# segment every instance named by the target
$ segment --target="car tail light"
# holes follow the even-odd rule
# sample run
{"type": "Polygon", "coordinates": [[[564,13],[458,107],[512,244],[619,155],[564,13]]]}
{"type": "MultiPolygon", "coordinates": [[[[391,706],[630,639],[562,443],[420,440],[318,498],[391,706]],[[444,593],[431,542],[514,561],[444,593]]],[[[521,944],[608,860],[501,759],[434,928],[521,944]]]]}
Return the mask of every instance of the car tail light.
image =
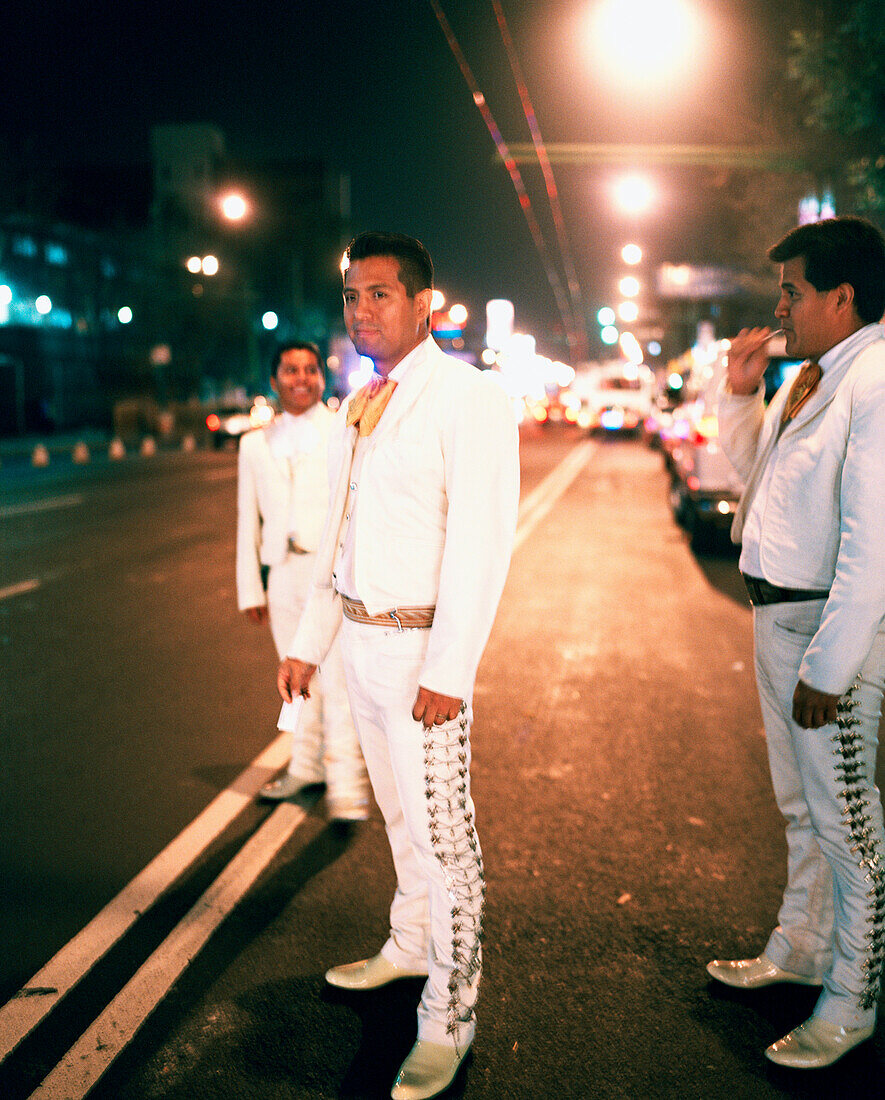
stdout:
{"type": "Polygon", "coordinates": [[[700,486],[700,480],[696,475],[692,475],[687,478],[686,484],[690,491],[695,491],[699,490],[700,486]]]}
{"type": "Polygon", "coordinates": [[[218,415],[214,413],[207,415],[206,422],[207,428],[211,431],[217,431],[221,425],[221,421],[218,415]]]}

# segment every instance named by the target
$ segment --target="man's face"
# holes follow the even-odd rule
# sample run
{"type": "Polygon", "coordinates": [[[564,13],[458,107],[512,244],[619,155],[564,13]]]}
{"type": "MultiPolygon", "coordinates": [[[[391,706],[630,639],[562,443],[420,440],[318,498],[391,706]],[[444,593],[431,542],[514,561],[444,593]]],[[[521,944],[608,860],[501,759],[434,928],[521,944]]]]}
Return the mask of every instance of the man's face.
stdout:
{"type": "Polygon", "coordinates": [[[818,291],[805,278],[805,257],[797,257],[784,262],[781,268],[781,295],[774,313],[784,331],[786,342],[786,354],[798,358],[818,359],[844,337],[841,327],[842,321],[836,310],[838,290],[818,291]]]}
{"type": "Polygon", "coordinates": [[[384,376],[426,337],[426,320],[429,315],[432,290],[420,290],[413,299],[408,296],[406,289],[399,279],[399,261],[393,256],[374,256],[353,261],[345,274],[344,297],[344,320],[346,329],[357,351],[373,360],[377,372],[384,376]]]}
{"type": "Polygon", "coordinates": [[[314,354],[309,349],[290,349],[283,352],[275,375],[271,380],[271,386],[278,395],[283,410],[293,415],[300,415],[316,405],[320,399],[324,385],[323,374],[314,354]]]}

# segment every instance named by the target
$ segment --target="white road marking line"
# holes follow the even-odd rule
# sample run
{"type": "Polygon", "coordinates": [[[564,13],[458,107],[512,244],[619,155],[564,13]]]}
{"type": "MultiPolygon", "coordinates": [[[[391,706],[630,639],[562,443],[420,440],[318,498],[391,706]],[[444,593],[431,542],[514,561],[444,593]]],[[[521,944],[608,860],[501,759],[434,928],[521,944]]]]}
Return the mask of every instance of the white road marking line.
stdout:
{"type": "Polygon", "coordinates": [[[520,504],[518,526],[514,542],[514,552],[521,546],[583,469],[599,445],[593,441],[588,440],[574,448],[543,480],[520,504]]]}
{"type": "Polygon", "coordinates": [[[78,493],[65,496],[57,497],[11,505],[0,508],[0,518],[7,518],[66,507],[71,507],[81,504],[84,498],[78,493]]]}
{"type": "Polygon", "coordinates": [[[283,732],[221,793],[84,928],[49,961],[0,1011],[0,1063],[107,953],[111,948],[166,891],[253,799],[264,782],[289,759],[292,735],[283,732]]]}
{"type": "Polygon", "coordinates": [[[39,578],[34,578],[2,588],[0,588],[0,600],[14,597],[34,590],[40,587],[41,583],[39,578]]]}
{"type": "Polygon", "coordinates": [[[32,1094],[30,1100],[79,1100],[88,1093],[130,1041],[217,928],[230,913],[306,817],[306,811],[296,805],[283,803],[250,839],[167,938],[61,1060],[32,1094]]]}

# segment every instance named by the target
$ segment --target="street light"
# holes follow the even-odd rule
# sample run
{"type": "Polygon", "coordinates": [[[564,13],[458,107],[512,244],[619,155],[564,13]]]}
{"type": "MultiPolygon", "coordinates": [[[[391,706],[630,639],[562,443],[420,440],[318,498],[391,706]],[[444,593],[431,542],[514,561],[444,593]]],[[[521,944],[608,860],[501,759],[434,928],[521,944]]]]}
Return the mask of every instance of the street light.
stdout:
{"type": "Polygon", "coordinates": [[[638,173],[632,173],[615,179],[613,186],[615,200],[618,206],[626,213],[633,215],[641,213],[648,209],[654,199],[654,191],[651,183],[648,178],[638,173]]]}
{"type": "Polygon", "coordinates": [[[228,222],[239,222],[243,220],[249,212],[249,204],[244,196],[238,192],[232,191],[222,196],[219,202],[220,209],[223,216],[228,222]]]}
{"type": "Polygon", "coordinates": [[[619,290],[622,295],[627,298],[632,298],[638,296],[640,289],[640,285],[638,280],[632,276],[624,276],[619,283],[619,290]]]}
{"type": "Polygon", "coordinates": [[[667,82],[697,63],[703,52],[700,48],[700,20],[697,12],[687,0],[600,0],[591,11],[590,35],[598,67],[608,78],[633,92],[646,92],[667,82]]]}
{"type": "Polygon", "coordinates": [[[629,265],[634,266],[640,263],[643,255],[642,250],[636,243],[628,243],[622,248],[621,255],[623,261],[629,265]]]}

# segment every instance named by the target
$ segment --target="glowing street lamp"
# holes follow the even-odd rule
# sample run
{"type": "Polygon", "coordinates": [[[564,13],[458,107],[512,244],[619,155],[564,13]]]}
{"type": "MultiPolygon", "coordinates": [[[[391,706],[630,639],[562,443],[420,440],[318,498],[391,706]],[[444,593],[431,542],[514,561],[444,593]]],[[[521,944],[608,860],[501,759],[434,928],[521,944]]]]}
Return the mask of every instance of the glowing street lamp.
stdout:
{"type": "Polygon", "coordinates": [[[648,177],[635,173],[618,178],[614,183],[613,187],[615,200],[619,208],[626,213],[633,215],[642,213],[650,207],[654,197],[654,192],[648,177]]]}
{"type": "Polygon", "coordinates": [[[201,268],[204,275],[213,276],[219,271],[219,262],[216,256],[210,254],[203,257],[201,263],[201,268]]]}
{"type": "Polygon", "coordinates": [[[642,250],[637,244],[631,243],[625,245],[621,251],[621,256],[624,262],[632,266],[636,265],[640,263],[643,255],[642,250]]]}
{"type": "Polygon", "coordinates": [[[220,209],[223,216],[227,221],[236,223],[241,221],[246,217],[249,212],[249,204],[243,194],[233,191],[222,196],[219,202],[220,209]]]}
{"type": "Polygon", "coordinates": [[[634,94],[659,88],[690,68],[704,52],[700,49],[701,29],[698,13],[688,0],[599,0],[592,11],[589,35],[596,57],[596,67],[612,82],[620,84],[634,94]]]}
{"type": "Polygon", "coordinates": [[[448,314],[450,321],[455,325],[459,327],[463,326],[466,321],[468,316],[468,312],[466,308],[463,304],[454,304],[449,309],[448,314]]]}
{"type": "Polygon", "coordinates": [[[638,305],[632,301],[624,301],[619,304],[618,309],[618,316],[624,323],[632,324],[638,319],[639,311],[638,305]]]}
{"type": "Polygon", "coordinates": [[[626,298],[632,298],[638,296],[640,289],[640,285],[637,279],[632,276],[624,276],[619,283],[619,292],[626,298]]]}

